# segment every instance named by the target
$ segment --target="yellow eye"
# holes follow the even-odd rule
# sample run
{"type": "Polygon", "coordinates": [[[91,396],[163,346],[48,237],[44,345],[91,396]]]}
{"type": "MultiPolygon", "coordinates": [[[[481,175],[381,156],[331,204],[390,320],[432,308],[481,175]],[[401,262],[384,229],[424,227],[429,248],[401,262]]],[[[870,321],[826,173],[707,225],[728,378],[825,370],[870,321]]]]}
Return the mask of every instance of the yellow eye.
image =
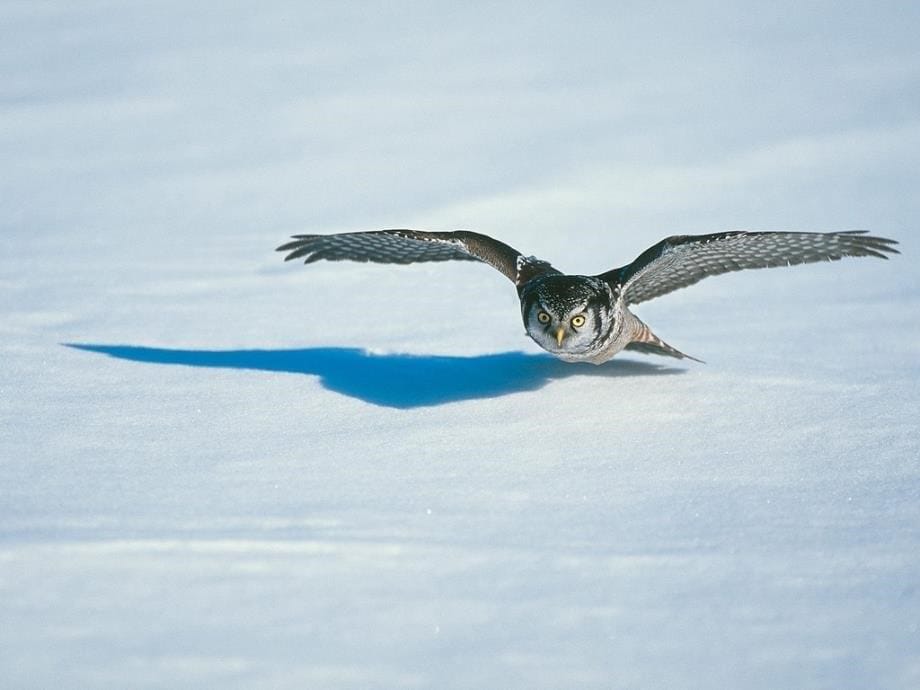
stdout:
{"type": "Polygon", "coordinates": [[[586,317],[582,314],[574,316],[571,320],[571,326],[578,328],[584,325],[586,321],[586,317]]]}
{"type": "Polygon", "coordinates": [[[549,323],[551,319],[550,315],[544,311],[540,311],[537,315],[537,318],[540,323],[545,324],[549,323]]]}

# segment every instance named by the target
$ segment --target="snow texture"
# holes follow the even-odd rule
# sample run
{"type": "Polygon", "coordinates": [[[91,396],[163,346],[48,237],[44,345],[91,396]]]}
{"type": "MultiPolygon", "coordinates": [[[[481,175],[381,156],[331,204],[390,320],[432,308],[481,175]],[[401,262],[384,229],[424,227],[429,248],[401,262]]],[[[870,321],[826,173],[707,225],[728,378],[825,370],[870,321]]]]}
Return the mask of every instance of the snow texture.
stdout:
{"type": "Polygon", "coordinates": [[[920,83],[919,6],[913,3],[461,3],[141,2],[8,0],[0,5],[0,673],[3,688],[920,688],[920,83]],[[555,362],[524,337],[513,286],[488,266],[464,263],[400,267],[339,263],[287,264],[272,250],[290,235],[387,228],[476,229],[576,273],[597,273],[623,264],[666,235],[732,230],[867,230],[899,240],[902,256],[725,275],[637,307],[637,314],[663,338],[707,365],[623,354],[602,367],[555,362]]]}

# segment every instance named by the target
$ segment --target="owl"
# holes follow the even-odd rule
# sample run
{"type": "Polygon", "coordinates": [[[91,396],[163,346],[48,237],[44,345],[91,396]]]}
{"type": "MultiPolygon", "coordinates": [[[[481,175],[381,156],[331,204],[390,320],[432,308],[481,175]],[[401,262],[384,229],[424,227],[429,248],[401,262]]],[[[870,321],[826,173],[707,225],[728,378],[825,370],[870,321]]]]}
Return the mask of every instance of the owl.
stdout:
{"type": "Polygon", "coordinates": [[[602,364],[622,350],[696,360],[661,340],[631,311],[630,307],[695,283],[709,276],[747,269],[783,266],[864,256],[887,259],[889,254],[897,254],[896,241],[856,231],[818,233],[808,232],[751,232],[739,231],[667,237],[645,251],[629,264],[597,275],[566,275],[544,260],[525,255],[497,239],[471,231],[433,232],[404,229],[390,229],[325,235],[297,235],[276,250],[288,253],[284,260],[303,259],[306,264],[325,259],[398,264],[455,260],[483,262],[498,270],[514,283],[520,300],[520,308],[526,333],[543,349],[565,361],[602,364]]]}

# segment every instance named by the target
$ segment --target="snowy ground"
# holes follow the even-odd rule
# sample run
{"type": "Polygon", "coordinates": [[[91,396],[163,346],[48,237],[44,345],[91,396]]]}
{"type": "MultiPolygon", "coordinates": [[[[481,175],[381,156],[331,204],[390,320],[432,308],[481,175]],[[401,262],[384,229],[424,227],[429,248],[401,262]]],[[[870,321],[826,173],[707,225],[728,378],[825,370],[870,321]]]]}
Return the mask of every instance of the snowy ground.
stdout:
{"type": "Polygon", "coordinates": [[[3,688],[576,688],[920,688],[920,209],[920,12],[908,3],[584,4],[54,2],[0,3],[0,676],[3,688]],[[867,229],[900,240],[903,256],[724,276],[642,306],[637,311],[662,337],[707,365],[627,355],[599,368],[556,363],[524,337],[511,284],[484,265],[284,265],[272,249],[290,234],[394,227],[477,228],[573,272],[598,272],[624,263],[664,235],[734,229],[867,229]]]}

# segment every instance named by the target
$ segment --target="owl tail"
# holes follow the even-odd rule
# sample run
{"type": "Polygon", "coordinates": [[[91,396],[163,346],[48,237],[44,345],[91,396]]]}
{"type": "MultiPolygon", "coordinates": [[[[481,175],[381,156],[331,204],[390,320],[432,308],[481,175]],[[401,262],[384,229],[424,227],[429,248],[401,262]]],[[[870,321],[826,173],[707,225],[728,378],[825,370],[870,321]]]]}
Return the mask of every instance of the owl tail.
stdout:
{"type": "Polygon", "coordinates": [[[625,349],[640,352],[644,354],[652,354],[671,357],[679,359],[690,359],[697,362],[704,363],[703,361],[682,352],[671,346],[656,336],[646,324],[633,315],[636,323],[636,329],[632,341],[625,346],[625,349]]]}

